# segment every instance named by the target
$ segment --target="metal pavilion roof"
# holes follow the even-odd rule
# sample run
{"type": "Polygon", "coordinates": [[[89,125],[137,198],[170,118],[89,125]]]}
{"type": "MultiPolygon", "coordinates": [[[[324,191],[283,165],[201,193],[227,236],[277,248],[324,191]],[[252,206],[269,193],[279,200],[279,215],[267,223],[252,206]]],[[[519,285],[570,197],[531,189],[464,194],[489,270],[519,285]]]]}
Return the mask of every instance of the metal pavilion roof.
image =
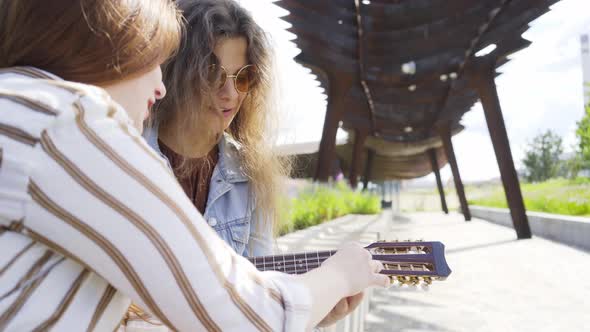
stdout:
{"type": "MultiPolygon", "coordinates": [[[[275,3],[291,13],[282,18],[293,26],[288,30],[297,36],[295,42],[302,51],[295,59],[311,69],[327,92],[329,102],[323,141],[331,134],[330,123],[341,122],[343,128],[360,136],[370,137],[362,144],[376,153],[370,174],[372,180],[420,177],[433,171],[426,151],[433,148],[439,157],[438,166],[442,167],[446,162],[440,137],[440,127],[446,127],[454,133],[459,131],[461,118],[480,97],[466,74],[475,63],[485,61],[499,67],[508,61],[507,56],[526,47],[531,43],[520,36],[529,28],[529,23],[546,12],[555,0],[302,0],[280,0],[275,3]],[[475,54],[491,45],[497,46],[492,52],[480,58],[475,54]],[[409,146],[413,148],[414,153],[403,153],[409,146]],[[397,151],[396,159],[391,153],[392,149],[397,151]]],[[[354,162],[352,143],[348,148],[333,148],[345,170],[354,162]]],[[[331,149],[327,148],[319,153],[320,164],[325,153],[331,149]]],[[[357,158],[367,159],[365,151],[357,158]]]]}

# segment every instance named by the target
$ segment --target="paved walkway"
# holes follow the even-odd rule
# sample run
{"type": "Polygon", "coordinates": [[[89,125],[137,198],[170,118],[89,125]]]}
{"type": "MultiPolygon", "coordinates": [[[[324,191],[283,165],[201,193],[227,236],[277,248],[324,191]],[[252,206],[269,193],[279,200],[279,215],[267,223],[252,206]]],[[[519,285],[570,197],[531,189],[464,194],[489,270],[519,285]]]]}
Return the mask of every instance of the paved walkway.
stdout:
{"type": "Polygon", "coordinates": [[[317,250],[334,250],[341,244],[346,242],[355,241],[368,244],[377,240],[380,233],[387,229],[388,225],[387,221],[391,219],[391,214],[388,212],[381,215],[349,215],[300,231],[290,233],[277,240],[278,251],[284,253],[317,250]]]}
{"type": "Polygon", "coordinates": [[[306,230],[288,235],[277,240],[279,248],[285,251],[315,250],[333,249],[344,241],[359,240],[366,243],[371,242],[380,234],[384,238],[437,240],[445,243],[447,261],[453,272],[446,281],[436,282],[427,291],[407,287],[384,290],[378,289],[373,293],[370,312],[366,319],[365,330],[377,332],[384,331],[402,331],[407,332],[430,331],[590,331],[590,254],[570,247],[539,238],[517,241],[511,229],[475,219],[467,224],[459,214],[444,215],[437,213],[406,214],[393,218],[390,212],[385,212],[380,216],[349,216],[306,230]]]}

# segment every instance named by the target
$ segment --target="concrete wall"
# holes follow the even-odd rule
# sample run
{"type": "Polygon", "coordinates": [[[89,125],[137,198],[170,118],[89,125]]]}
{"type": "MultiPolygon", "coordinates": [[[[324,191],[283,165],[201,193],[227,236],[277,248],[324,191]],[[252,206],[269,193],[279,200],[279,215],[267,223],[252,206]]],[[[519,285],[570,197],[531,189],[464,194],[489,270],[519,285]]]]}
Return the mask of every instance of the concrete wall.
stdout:
{"type": "MultiPolygon", "coordinates": [[[[534,235],[579,248],[590,251],[590,218],[566,216],[553,214],[534,212],[529,211],[527,214],[532,233],[534,235]]],[[[508,209],[503,209],[474,206],[470,206],[472,216],[512,228],[512,220],[508,209]]]]}

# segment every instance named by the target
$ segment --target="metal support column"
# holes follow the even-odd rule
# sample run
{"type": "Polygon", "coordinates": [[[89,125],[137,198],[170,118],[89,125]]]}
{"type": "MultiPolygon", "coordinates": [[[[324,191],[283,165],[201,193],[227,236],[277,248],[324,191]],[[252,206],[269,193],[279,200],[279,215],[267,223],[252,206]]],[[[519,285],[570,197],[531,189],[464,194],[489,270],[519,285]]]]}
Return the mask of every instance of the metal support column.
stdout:
{"type": "Polygon", "coordinates": [[[471,221],[471,216],[469,208],[465,194],[464,187],[460,175],[459,170],[452,143],[451,134],[451,129],[448,123],[438,128],[442,139],[444,149],[450,166],[453,174],[454,181],[462,212],[466,221],[471,221]]]}

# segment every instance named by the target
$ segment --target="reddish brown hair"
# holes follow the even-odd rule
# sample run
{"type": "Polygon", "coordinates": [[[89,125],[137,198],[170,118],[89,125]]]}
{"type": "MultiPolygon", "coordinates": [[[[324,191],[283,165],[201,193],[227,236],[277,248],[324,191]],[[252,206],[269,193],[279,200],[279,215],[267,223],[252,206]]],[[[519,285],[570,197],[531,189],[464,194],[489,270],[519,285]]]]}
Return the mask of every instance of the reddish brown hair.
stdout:
{"type": "Polygon", "coordinates": [[[16,66],[33,66],[55,74],[66,80],[99,85],[105,85],[145,73],[161,63],[175,52],[180,42],[181,28],[179,14],[174,4],[168,0],[50,0],[0,0],[0,68],[16,66]]]}

